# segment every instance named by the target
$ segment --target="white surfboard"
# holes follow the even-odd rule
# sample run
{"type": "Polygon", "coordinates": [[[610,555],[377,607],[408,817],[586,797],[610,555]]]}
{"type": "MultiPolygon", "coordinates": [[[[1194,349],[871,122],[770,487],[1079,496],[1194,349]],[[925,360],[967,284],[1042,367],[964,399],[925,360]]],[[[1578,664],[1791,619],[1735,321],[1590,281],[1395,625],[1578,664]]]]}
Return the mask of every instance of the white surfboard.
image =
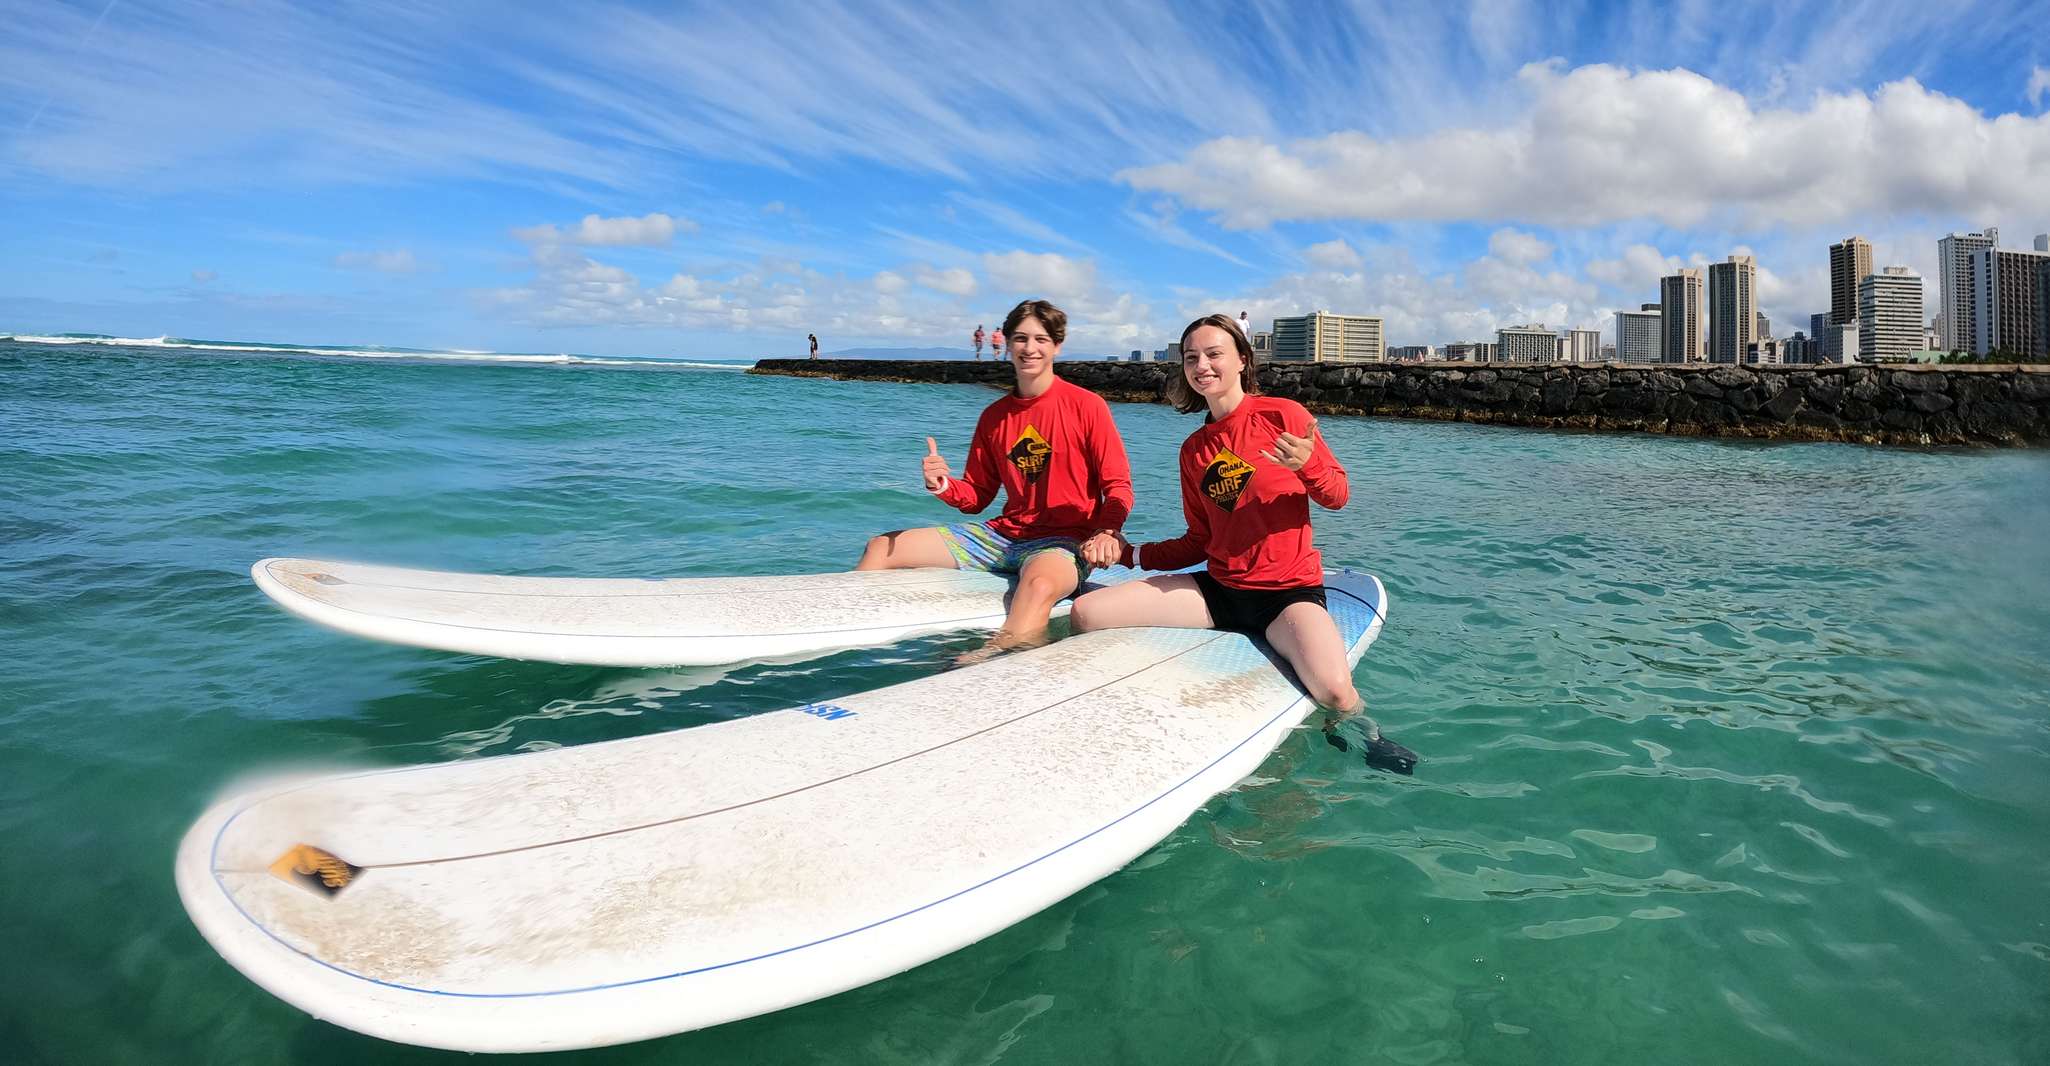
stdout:
{"type": "MultiPolygon", "coordinates": [[[[251,567],[256,585],[287,611],[313,622],[366,638],[445,651],[554,662],[626,667],[711,665],[760,659],[799,657],[958,630],[994,630],[1004,621],[1010,582],[993,574],[933,568],[770,577],[639,579],[520,577],[443,572],[310,559],[269,558],[251,567]]],[[[1132,571],[1116,567],[1092,576],[1091,587],[1130,577],[1132,571]]],[[[1057,618],[1069,609],[1065,600],[1053,612],[1057,618]]]]}
{"type": "MultiPolygon", "coordinates": [[[[224,958],[262,987],[319,1018],[389,1040],[467,1051],[534,1051],[608,1045],[691,1030],[807,1002],[903,971],[1008,927],[1128,863],[1173,831],[1207,800],[1252,772],[1313,706],[1251,639],[1214,630],[1134,629],[1088,633],[1027,653],[833,701],[662,734],[536,753],[269,784],[208,809],[180,844],[175,881],[192,920],[224,958]]],[[[1330,606],[1355,661],[1380,631],[1385,593],[1373,576],[1330,573],[1330,606]]]]}

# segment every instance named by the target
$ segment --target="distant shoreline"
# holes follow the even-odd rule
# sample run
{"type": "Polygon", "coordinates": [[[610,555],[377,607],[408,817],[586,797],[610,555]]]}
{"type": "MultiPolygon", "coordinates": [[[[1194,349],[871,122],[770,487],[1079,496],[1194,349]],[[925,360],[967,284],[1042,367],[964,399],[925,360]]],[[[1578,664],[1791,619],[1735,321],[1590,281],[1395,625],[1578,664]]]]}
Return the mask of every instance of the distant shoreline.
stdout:
{"type": "MultiPolygon", "coordinates": [[[[2008,447],[2050,447],[2050,366],[1909,365],[1893,366],[1838,365],[1324,363],[1263,366],[1260,376],[1263,392],[1300,401],[1316,413],[1667,435],[1910,446],[1953,445],[2008,447]]],[[[1012,380],[1007,363],[941,361],[768,359],[757,363],[748,374],[895,382],[1006,385],[1012,380]]],[[[1160,402],[1170,363],[1062,360],[1055,366],[1062,377],[1117,402],[1160,402]]]]}

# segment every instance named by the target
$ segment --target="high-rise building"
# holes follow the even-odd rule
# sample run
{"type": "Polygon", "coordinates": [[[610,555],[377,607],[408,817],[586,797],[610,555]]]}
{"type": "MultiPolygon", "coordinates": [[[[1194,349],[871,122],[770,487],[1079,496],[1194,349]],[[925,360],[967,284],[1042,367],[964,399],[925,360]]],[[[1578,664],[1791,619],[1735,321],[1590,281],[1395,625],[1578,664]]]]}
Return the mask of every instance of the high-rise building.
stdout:
{"type": "Polygon", "coordinates": [[[1564,362],[1591,363],[1600,360],[1600,334],[1599,330],[1570,329],[1561,332],[1557,359],[1564,362]]]}
{"type": "Polygon", "coordinates": [[[1863,277],[1872,272],[1872,256],[1870,243],[1858,236],[1852,236],[1830,247],[1831,301],[1831,322],[1844,323],[1856,320],[1858,313],[1858,286],[1863,277]]]}
{"type": "Polygon", "coordinates": [[[2034,238],[2033,249],[2039,252],[2050,252],[2050,234],[2039,234],[2034,238]]]}
{"type": "Polygon", "coordinates": [[[1821,361],[1820,345],[1817,339],[1809,337],[1803,331],[1796,331],[1793,336],[1782,342],[1783,361],[1792,364],[1813,364],[1821,361]]]}
{"type": "Polygon", "coordinates": [[[1316,310],[1308,315],[1288,318],[1278,317],[1273,320],[1273,359],[1278,362],[1380,361],[1385,358],[1383,320],[1380,316],[1343,315],[1316,310]]]}
{"type": "Polygon", "coordinates": [[[1947,350],[1973,351],[1976,340],[1976,327],[1971,314],[1976,287],[1972,275],[1973,256],[1979,251],[1998,246],[1998,229],[1989,225],[1980,232],[1947,235],[1939,240],[1939,317],[1943,325],[1940,346],[1947,350]]]}
{"type": "Polygon", "coordinates": [[[1972,267],[1975,292],[1971,311],[1977,335],[1972,351],[1982,357],[1999,354],[2031,359],[2050,357],[2050,328],[2046,328],[2046,294],[2042,274],[2050,264],[2050,251],[2043,252],[1999,249],[1985,248],[1973,254],[1972,267]]]}
{"type": "Polygon", "coordinates": [[[1496,344],[1490,342],[1456,342],[1446,344],[1443,348],[1443,360],[1451,362],[1487,363],[1495,361],[1496,344]]]}
{"type": "Polygon", "coordinates": [[[1769,318],[1762,311],[1756,313],[1754,336],[1758,339],[1770,339],[1772,336],[1769,318]]]}
{"type": "Polygon", "coordinates": [[[1708,361],[1718,363],[1734,364],[1742,361],[1756,329],[1756,262],[1753,256],[1732,255],[1727,262],[1710,264],[1707,273],[1707,301],[1709,324],[1708,361]]]}
{"type": "Polygon", "coordinates": [[[1504,328],[1497,331],[1497,361],[1508,363],[1541,363],[1558,361],[1560,336],[1541,323],[1504,328]]]}
{"type": "Polygon", "coordinates": [[[1656,309],[1657,305],[1649,305],[1645,311],[1617,311],[1615,317],[1616,357],[1624,363],[1656,363],[1662,361],[1662,351],[1660,322],[1661,313],[1656,309]]]}
{"type": "Polygon", "coordinates": [[[1785,343],[1769,338],[1758,338],[1747,344],[1744,363],[1756,365],[1778,365],[1790,361],[1785,357],[1785,343]]]}
{"type": "Polygon", "coordinates": [[[1661,279],[1661,335],[1662,361],[1672,363],[1700,362],[1706,360],[1707,330],[1706,309],[1703,290],[1703,271],[1697,268],[1687,268],[1661,279]]]}
{"type": "Polygon", "coordinates": [[[1859,360],[1865,362],[1904,362],[1910,353],[1922,348],[1924,340],[1922,277],[1906,266],[1890,266],[1878,273],[1867,275],[1859,285],[1859,360]]]}

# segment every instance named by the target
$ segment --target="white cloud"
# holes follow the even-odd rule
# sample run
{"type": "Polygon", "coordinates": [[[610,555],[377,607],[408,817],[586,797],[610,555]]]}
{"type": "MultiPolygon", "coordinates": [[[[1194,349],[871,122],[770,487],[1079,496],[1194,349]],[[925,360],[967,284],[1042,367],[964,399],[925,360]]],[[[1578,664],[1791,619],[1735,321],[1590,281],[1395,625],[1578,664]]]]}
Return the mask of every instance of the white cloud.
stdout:
{"type": "Polygon", "coordinates": [[[656,212],[640,217],[605,217],[589,214],[573,227],[561,228],[551,224],[515,229],[512,236],[528,244],[557,244],[620,247],[626,246],[659,247],[669,244],[678,231],[688,233],[697,231],[697,224],[689,219],[675,218],[665,213],[656,212]]]}
{"type": "Polygon", "coordinates": [[[217,272],[209,269],[195,269],[190,272],[193,282],[203,285],[217,280],[219,276],[217,272]]]}
{"type": "Polygon", "coordinates": [[[1138,189],[1165,192],[1236,227],[1335,219],[1458,221],[1516,220],[1581,227],[1643,218],[1685,227],[1726,216],[1744,224],[1822,224],[1906,215],[1981,216],[2041,212],[2050,205],[2050,115],[1988,117],[1964,102],[1908,79],[1887,83],[1874,92],[1819,93],[1803,108],[1756,108],[1736,91],[1687,70],[1634,72],[1605,64],[1567,70],[1554,61],[1525,66],[1517,76],[1525,104],[1509,122],[1490,127],[1447,127],[1412,137],[1380,139],[1354,130],[1280,145],[1249,138],[1222,138],[1200,145],[1177,162],[1125,170],[1118,176],[1138,189]]]}
{"type": "Polygon", "coordinates": [[[917,283],[930,289],[951,295],[964,297],[973,295],[978,285],[974,275],[969,269],[956,267],[940,270],[920,269],[916,276],[917,283]]]}
{"type": "Polygon", "coordinates": [[[2032,105],[2041,110],[2046,93],[2050,93],[2050,68],[2042,67],[2034,67],[2031,73],[2025,92],[2032,105]]]}
{"type": "Polygon", "coordinates": [[[983,255],[982,260],[985,272],[995,287],[1018,295],[1020,299],[1043,298],[1058,303],[1092,292],[1096,284],[1096,268],[1092,261],[1072,258],[1054,253],[1035,253],[1023,251],[983,255]]]}
{"type": "MultiPolygon", "coordinates": [[[[539,244],[532,247],[533,276],[526,284],[476,293],[482,307],[524,325],[567,328],[617,326],[670,328],[733,333],[816,332],[839,343],[963,342],[976,323],[998,318],[1011,305],[974,307],[969,301],[980,293],[976,277],[965,268],[934,269],[919,263],[862,277],[831,274],[768,259],[724,277],[679,273],[653,284],[618,266],[602,263],[561,245],[539,244]]],[[[1070,315],[1069,344],[1078,352],[1116,352],[1152,342],[1157,330],[1150,306],[1131,294],[1100,283],[1094,263],[1053,254],[1018,251],[985,257],[991,279],[1002,287],[1000,299],[1049,298],[1070,315]]]]}
{"type": "Polygon", "coordinates": [[[1649,244],[1633,243],[1626,248],[1620,258],[1590,260],[1585,267],[1586,273],[1596,281],[1630,291],[1647,291],[1655,293],[1658,280],[1689,265],[1678,256],[1667,256],[1649,244]]]}
{"type": "Polygon", "coordinates": [[[1362,260],[1357,251],[1342,238],[1311,245],[1304,250],[1304,259],[1312,265],[1329,269],[1347,269],[1360,267],[1362,260]]]}
{"type": "Polygon", "coordinates": [[[1553,245],[1531,234],[1513,229],[1505,228],[1497,230],[1489,236],[1489,254],[1511,263],[1526,264],[1538,262],[1549,258],[1553,252],[1553,245]]]}
{"type": "Polygon", "coordinates": [[[366,270],[384,273],[404,274],[417,272],[422,267],[410,249],[390,249],[392,250],[346,251],[334,256],[333,265],[345,269],[366,270]]]}

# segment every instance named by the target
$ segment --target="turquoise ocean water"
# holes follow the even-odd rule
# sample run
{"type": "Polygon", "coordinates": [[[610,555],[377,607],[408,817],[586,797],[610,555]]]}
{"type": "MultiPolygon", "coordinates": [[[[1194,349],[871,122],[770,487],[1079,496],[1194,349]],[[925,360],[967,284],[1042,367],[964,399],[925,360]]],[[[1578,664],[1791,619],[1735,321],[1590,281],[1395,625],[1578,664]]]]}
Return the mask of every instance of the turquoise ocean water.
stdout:
{"type": "MultiPolygon", "coordinates": [[[[1380,573],[1392,594],[1390,625],[1357,674],[1378,720],[1426,759],[1412,779],[1373,773],[1299,732],[1244,787],[1216,799],[1139,862],[1007,931],[914,971],[831,999],[700,1033],[555,1058],[587,1063],[1562,1062],[2044,1063],[2050,1051],[2050,456],[1565,434],[1330,417],[1321,424],[1352,477],[1352,506],[1316,516],[1326,560],[1380,573]]],[[[789,665],[700,670],[611,670],[489,660],[379,645],[318,630],[272,608],[247,580],[250,562],[277,553],[506,573],[672,576],[845,569],[870,531],[948,518],[916,484],[926,434],[958,461],[984,389],[764,378],[678,365],[438,361],[390,349],[349,354],[0,342],[0,1018],[0,1058],[12,1063],[461,1062],[323,1025],[263,993],[218,959],[183,917],[170,874],[179,835],[236,776],[281,764],[394,765],[467,758],[670,730],[863,690],[935,672],[972,638],[934,639],[789,665]]],[[[1138,472],[1138,534],[1179,533],[1173,451],[1194,422],[1159,406],[1114,406],[1138,472]]]]}

